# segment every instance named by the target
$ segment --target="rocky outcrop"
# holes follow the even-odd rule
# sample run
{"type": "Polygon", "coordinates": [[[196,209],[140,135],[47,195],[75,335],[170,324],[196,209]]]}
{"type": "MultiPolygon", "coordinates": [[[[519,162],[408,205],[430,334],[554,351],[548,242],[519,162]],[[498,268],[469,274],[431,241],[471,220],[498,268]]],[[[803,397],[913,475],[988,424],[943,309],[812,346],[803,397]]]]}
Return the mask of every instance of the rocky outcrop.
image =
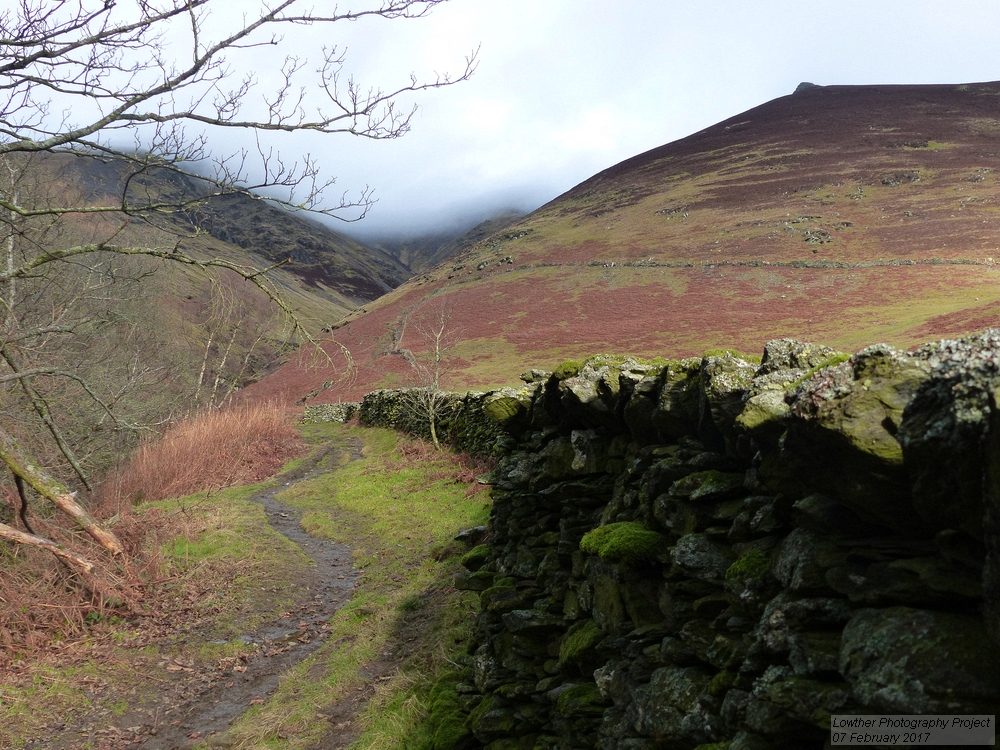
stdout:
{"type": "Polygon", "coordinates": [[[444,678],[436,690],[461,699],[437,702],[431,721],[451,728],[434,747],[543,748],[821,748],[833,713],[995,713],[1000,703],[1000,506],[1000,330],[902,352],[880,344],[848,356],[788,339],[769,343],[760,362],[734,352],[712,352],[700,360],[639,360],[605,357],[565,365],[517,390],[473,397],[503,431],[488,536],[465,560],[470,571],[455,583],[479,594],[480,607],[464,670],[444,678]]]}

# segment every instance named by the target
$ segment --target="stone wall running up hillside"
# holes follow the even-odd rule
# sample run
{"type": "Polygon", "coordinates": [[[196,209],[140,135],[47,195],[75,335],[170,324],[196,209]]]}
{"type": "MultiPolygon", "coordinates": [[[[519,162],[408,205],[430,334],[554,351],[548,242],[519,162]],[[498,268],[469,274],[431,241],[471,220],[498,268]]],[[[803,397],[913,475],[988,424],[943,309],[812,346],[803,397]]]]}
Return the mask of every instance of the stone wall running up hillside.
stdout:
{"type": "Polygon", "coordinates": [[[432,695],[433,748],[549,748],[820,748],[828,737],[830,713],[992,714],[1000,705],[1000,333],[991,330],[966,339],[932,344],[908,353],[877,344],[850,357],[789,339],[770,342],[761,361],[731,352],[708,352],[702,359],[641,361],[606,356],[564,365],[520,389],[474,395],[469,401],[504,427],[507,437],[492,443],[503,457],[495,473],[494,506],[486,541],[466,555],[458,587],[480,592],[481,606],[464,670],[441,679],[432,695]]]}

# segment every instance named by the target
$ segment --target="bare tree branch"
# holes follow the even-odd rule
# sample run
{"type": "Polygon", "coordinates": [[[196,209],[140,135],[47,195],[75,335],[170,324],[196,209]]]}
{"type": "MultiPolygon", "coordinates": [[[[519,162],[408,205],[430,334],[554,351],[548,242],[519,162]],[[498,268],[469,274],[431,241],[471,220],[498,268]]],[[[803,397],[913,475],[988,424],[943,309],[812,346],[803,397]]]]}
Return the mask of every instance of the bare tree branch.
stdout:
{"type": "Polygon", "coordinates": [[[0,426],[0,458],[16,475],[20,477],[41,495],[46,498],[68,515],[96,541],[113,555],[122,554],[123,548],[113,533],[102,528],[92,516],[76,502],[67,488],[45,472],[33,462],[22,452],[14,438],[0,426]]]}
{"type": "MultiPolygon", "coordinates": [[[[228,272],[252,285],[291,322],[291,338],[311,344],[317,356],[330,357],[301,323],[269,274],[287,261],[262,268],[197,253],[199,229],[178,240],[177,220],[205,201],[241,194],[295,211],[308,211],[351,222],[363,218],[375,201],[370,187],[330,197],[335,179],[321,174],[317,160],[308,153],[290,159],[277,150],[282,140],[295,133],[344,134],[375,140],[399,138],[408,132],[415,112],[414,95],[466,81],[477,66],[478,49],[469,53],[454,74],[410,75],[388,86],[362,84],[351,75],[345,50],[332,44],[314,49],[282,36],[285,29],[320,28],[325,39],[348,22],[422,18],[446,0],[353,0],[354,7],[343,11],[332,2],[315,9],[310,0],[245,0],[237,14],[218,0],[18,0],[0,9],[0,298],[0,458],[19,478],[70,516],[110,553],[120,554],[122,545],[74,500],[67,489],[18,444],[16,437],[27,437],[35,447],[52,442],[83,484],[90,487],[83,466],[87,448],[73,444],[72,431],[60,425],[64,394],[72,391],[97,428],[136,428],[115,416],[115,406],[140,368],[132,365],[123,386],[95,385],[90,371],[74,363],[72,341],[84,328],[134,336],[136,331],[107,312],[122,265],[107,258],[155,258],[210,272],[228,272]],[[116,184],[97,199],[75,193],[54,176],[55,165],[74,161],[71,157],[100,160],[116,184]],[[273,66],[278,84],[245,72],[274,50],[283,57],[273,66]],[[234,130],[255,134],[246,146],[232,147],[234,130]],[[184,189],[165,191],[155,187],[165,173],[184,189]],[[158,236],[148,242],[135,227],[158,236]],[[164,240],[165,226],[175,235],[164,240]]],[[[211,336],[226,343],[213,374],[212,397],[230,398],[263,335],[245,328],[238,315],[211,336]]],[[[93,568],[43,538],[0,526],[0,538],[50,549],[85,574],[93,568]]],[[[204,382],[213,340],[208,340],[199,383],[204,382]]],[[[351,353],[336,341],[351,372],[351,353]]]]}

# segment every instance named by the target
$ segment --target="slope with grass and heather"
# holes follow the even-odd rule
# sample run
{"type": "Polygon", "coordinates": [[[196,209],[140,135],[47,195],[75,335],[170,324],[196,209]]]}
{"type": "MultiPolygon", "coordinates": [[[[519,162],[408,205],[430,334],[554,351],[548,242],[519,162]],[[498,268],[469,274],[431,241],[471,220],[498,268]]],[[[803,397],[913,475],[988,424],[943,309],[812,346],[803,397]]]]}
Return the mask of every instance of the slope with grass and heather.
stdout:
{"type": "MultiPolygon", "coordinates": [[[[300,293],[319,297],[348,310],[360,303],[374,299],[398,285],[410,276],[408,269],[382,250],[359,243],[317,222],[304,213],[295,213],[246,195],[212,196],[192,204],[189,210],[174,212],[155,217],[155,225],[182,238],[181,247],[202,257],[220,255],[245,263],[256,263],[263,267],[288,259],[289,263],[278,276],[286,286],[294,286],[300,293]]],[[[125,180],[129,173],[122,162],[55,155],[48,157],[57,179],[79,193],[78,200],[85,203],[115,205],[122,202],[123,191],[146,200],[181,203],[200,199],[209,192],[209,184],[163,169],[155,169],[131,179],[125,189],[125,180]]],[[[328,312],[330,323],[338,319],[328,312]]]]}
{"type": "Polygon", "coordinates": [[[995,171],[1000,138],[1000,83],[921,86],[834,86],[805,88],[605,170],[517,222],[348,316],[334,334],[351,351],[358,366],[352,380],[335,383],[345,368],[306,372],[292,364],[261,385],[258,392],[300,398],[312,393],[315,402],[353,399],[374,387],[405,384],[412,370],[399,351],[427,349],[409,322],[442,306],[449,309],[457,341],[451,352],[450,388],[479,387],[506,382],[519,371],[601,351],[685,357],[719,345],[757,352],[768,339],[789,336],[851,350],[878,340],[905,347],[936,336],[957,335],[995,323],[1000,304],[1000,175],[995,171]]]}

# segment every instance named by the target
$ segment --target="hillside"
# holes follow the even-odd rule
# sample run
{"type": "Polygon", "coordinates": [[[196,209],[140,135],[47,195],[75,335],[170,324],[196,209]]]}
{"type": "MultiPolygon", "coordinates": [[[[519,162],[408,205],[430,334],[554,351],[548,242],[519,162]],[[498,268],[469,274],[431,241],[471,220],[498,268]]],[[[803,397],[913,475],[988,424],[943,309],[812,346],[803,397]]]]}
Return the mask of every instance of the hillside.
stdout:
{"type": "MultiPolygon", "coordinates": [[[[97,396],[67,387],[59,378],[35,379],[33,387],[52,403],[59,430],[78,448],[84,470],[97,476],[128,451],[150,425],[161,425],[174,416],[223,402],[266,373],[275,361],[300,345],[303,336],[258,287],[232,272],[210,274],[193,266],[146,257],[95,253],[45,267],[2,288],[4,304],[14,301],[12,316],[4,316],[5,366],[71,372],[97,396]],[[101,402],[111,404],[127,429],[108,430],[101,402]]],[[[6,162],[4,173],[20,200],[32,206],[78,207],[80,212],[3,221],[6,263],[95,242],[170,252],[177,248],[198,259],[220,258],[236,265],[261,269],[292,259],[269,273],[278,293],[301,323],[314,333],[334,323],[357,306],[381,296],[409,276],[408,271],[387,255],[342,236],[310,220],[246,196],[212,198],[172,213],[159,213],[144,222],[133,209],[151,200],[181,204],[206,195],[205,183],[157,169],[129,180],[122,162],[59,153],[6,162]],[[95,205],[130,208],[129,212],[94,210],[95,205]]],[[[6,368],[0,399],[9,418],[5,423],[37,460],[73,483],[78,475],[47,435],[41,414],[6,368]]]]}
{"type": "MultiPolygon", "coordinates": [[[[201,236],[184,244],[206,254],[246,257],[243,262],[268,265],[289,258],[293,261],[282,270],[290,272],[301,288],[346,309],[377,298],[409,278],[410,272],[392,257],[377,248],[366,246],[328,228],[303,213],[297,214],[244,195],[228,195],[209,199],[187,211],[169,215],[158,220],[164,229],[182,236],[198,231],[201,236]]],[[[84,201],[90,203],[115,201],[120,198],[124,169],[122,163],[83,158],[61,159],[59,178],[80,190],[84,201]]],[[[163,199],[180,201],[205,195],[208,184],[165,170],[155,170],[134,180],[131,190],[163,199]]]]}
{"type": "Polygon", "coordinates": [[[339,372],[300,373],[292,365],[258,391],[298,398],[316,391],[316,401],[348,400],[374,387],[408,382],[411,367],[393,350],[423,348],[411,324],[399,344],[401,324],[444,305],[456,337],[449,383],[455,388],[503,383],[519,371],[601,351],[688,357],[718,345],[756,352],[772,337],[797,337],[850,351],[879,340],[905,348],[937,336],[956,335],[993,324],[1000,309],[1000,223],[996,158],[1000,144],[999,83],[961,85],[807,87],[603,171],[489,239],[480,242],[348,317],[336,334],[360,366],[349,386],[321,387],[339,372]]]}
{"type": "Polygon", "coordinates": [[[392,256],[414,273],[419,273],[445,261],[460,251],[489,237],[523,217],[523,212],[511,209],[500,213],[476,224],[470,229],[456,236],[454,232],[436,233],[409,238],[386,239],[368,243],[370,245],[392,256]]]}

